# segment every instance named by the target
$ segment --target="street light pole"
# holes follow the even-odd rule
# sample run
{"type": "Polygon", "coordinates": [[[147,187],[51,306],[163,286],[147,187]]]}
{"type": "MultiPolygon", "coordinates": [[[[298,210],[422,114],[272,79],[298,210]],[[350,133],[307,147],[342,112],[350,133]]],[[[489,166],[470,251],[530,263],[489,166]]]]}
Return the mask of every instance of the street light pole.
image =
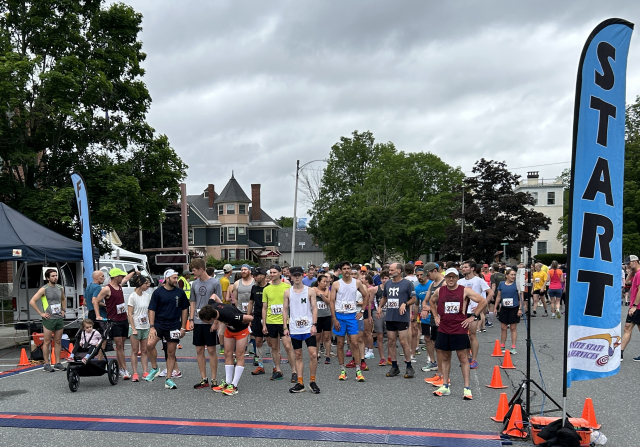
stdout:
{"type": "Polygon", "coordinates": [[[294,200],[293,223],[292,231],[291,262],[290,266],[295,266],[294,260],[295,254],[295,247],[297,219],[297,203],[298,185],[299,179],[300,163],[297,159],[296,166],[296,172],[295,185],[294,200]]]}
{"type": "Polygon", "coordinates": [[[461,241],[460,260],[461,264],[463,261],[463,242],[464,224],[465,220],[464,215],[465,210],[464,191],[464,182],[462,185],[462,210],[461,231],[461,241]]]}

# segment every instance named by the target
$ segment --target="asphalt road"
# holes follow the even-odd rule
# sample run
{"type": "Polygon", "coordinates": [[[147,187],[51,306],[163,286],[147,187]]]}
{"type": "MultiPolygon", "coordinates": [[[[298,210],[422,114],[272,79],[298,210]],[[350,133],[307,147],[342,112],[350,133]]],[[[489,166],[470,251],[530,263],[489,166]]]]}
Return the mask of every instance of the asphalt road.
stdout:
{"type": "MultiPolygon", "coordinates": [[[[292,394],[288,392],[290,367],[283,365],[286,380],[274,382],[266,375],[253,377],[248,372],[253,369],[250,360],[239,386],[239,395],[227,396],[193,388],[199,377],[196,363],[184,361],[179,364],[184,377],[176,380],[179,390],[164,390],[164,381],[157,379],[153,383],[122,381],[111,387],[106,376],[81,379],[79,392],[70,393],[64,372],[45,374],[41,369],[0,379],[0,411],[155,417],[285,422],[308,424],[337,424],[498,432],[502,426],[489,419],[495,412],[501,390],[485,388],[490,382],[493,366],[501,360],[489,357],[500,329],[494,327],[480,334],[479,368],[470,372],[474,401],[462,400],[462,377],[455,358],[452,367],[452,396],[439,398],[432,395],[433,387],[422,380],[432,374],[419,371],[426,360],[426,352],[419,356],[414,379],[384,377],[389,367],[377,367],[378,359],[370,361],[365,383],[355,383],[355,370],[348,370],[349,381],[338,382],[339,367],[334,357],[332,365],[319,364],[317,382],[322,392],[318,396],[311,393],[292,394]]],[[[634,333],[619,374],[611,378],[574,383],[568,395],[568,413],[580,417],[585,397],[592,397],[602,432],[609,438],[608,446],[636,446],[635,436],[628,427],[628,416],[635,414],[636,404],[628,390],[637,380],[640,364],[632,361],[632,357],[640,354],[640,334],[634,333]]],[[[293,445],[300,442],[275,439],[253,439],[167,435],[89,432],[56,430],[2,428],[1,445],[41,445],[72,440],[82,442],[97,439],[108,445],[131,446],[185,442],[195,445],[293,445]]],[[[532,319],[532,337],[541,373],[533,356],[532,378],[542,385],[543,380],[547,390],[558,402],[562,403],[562,342],[564,321],[540,317],[532,319]]],[[[519,323],[518,354],[512,357],[517,369],[501,372],[510,398],[525,376],[525,324],[519,323]]],[[[5,370],[17,362],[19,351],[0,351],[0,369],[5,370]]],[[[178,356],[191,357],[196,353],[188,334],[182,342],[184,349],[178,351],[178,356]]],[[[543,401],[541,393],[532,392],[532,413],[539,412],[543,401]]],[[[224,377],[224,368],[221,362],[218,367],[218,377],[224,377]]],[[[544,409],[553,407],[547,398],[544,409]]],[[[308,444],[327,445],[331,443],[318,442],[308,444]]],[[[305,385],[308,381],[308,369],[305,373],[305,385]]]]}

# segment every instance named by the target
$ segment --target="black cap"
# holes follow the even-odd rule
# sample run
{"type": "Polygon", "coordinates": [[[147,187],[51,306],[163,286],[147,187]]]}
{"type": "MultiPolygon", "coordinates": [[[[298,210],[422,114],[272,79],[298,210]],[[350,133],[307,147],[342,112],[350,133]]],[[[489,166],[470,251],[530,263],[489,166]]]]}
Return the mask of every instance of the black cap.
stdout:
{"type": "Polygon", "coordinates": [[[271,265],[270,269],[276,269],[277,271],[282,272],[282,267],[278,266],[280,265],[274,264],[272,265],[271,265]]]}
{"type": "Polygon", "coordinates": [[[297,266],[295,267],[290,267],[289,272],[292,276],[295,275],[303,275],[304,273],[304,271],[302,267],[297,266]]]}
{"type": "Polygon", "coordinates": [[[266,275],[267,273],[266,269],[262,267],[257,267],[253,269],[252,275],[256,276],[259,275],[266,275]]]}

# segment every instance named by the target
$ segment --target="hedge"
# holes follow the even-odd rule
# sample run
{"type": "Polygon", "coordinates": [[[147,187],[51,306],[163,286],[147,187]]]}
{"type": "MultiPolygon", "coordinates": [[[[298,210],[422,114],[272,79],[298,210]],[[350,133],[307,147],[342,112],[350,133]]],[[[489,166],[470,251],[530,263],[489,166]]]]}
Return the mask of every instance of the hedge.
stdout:
{"type": "Polygon", "coordinates": [[[539,254],[535,256],[535,259],[543,264],[548,266],[555,260],[560,264],[566,264],[567,260],[567,255],[560,253],[556,254],[552,253],[546,254],[539,254]]]}

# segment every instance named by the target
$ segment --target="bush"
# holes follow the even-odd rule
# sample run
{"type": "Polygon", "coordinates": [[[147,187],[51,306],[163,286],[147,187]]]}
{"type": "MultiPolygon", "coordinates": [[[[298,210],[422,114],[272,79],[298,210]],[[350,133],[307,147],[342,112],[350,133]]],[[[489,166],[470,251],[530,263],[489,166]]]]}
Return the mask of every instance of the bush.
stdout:
{"type": "Polygon", "coordinates": [[[562,253],[556,254],[551,253],[547,254],[539,254],[535,256],[535,259],[545,265],[549,266],[554,259],[560,264],[566,264],[567,260],[567,255],[562,253]]]}
{"type": "Polygon", "coordinates": [[[251,265],[249,266],[255,267],[259,265],[257,262],[250,260],[239,260],[231,262],[226,260],[217,259],[213,256],[207,256],[206,263],[207,267],[213,267],[218,270],[222,269],[224,265],[228,263],[233,265],[235,268],[239,269],[241,265],[246,264],[251,265]]]}

